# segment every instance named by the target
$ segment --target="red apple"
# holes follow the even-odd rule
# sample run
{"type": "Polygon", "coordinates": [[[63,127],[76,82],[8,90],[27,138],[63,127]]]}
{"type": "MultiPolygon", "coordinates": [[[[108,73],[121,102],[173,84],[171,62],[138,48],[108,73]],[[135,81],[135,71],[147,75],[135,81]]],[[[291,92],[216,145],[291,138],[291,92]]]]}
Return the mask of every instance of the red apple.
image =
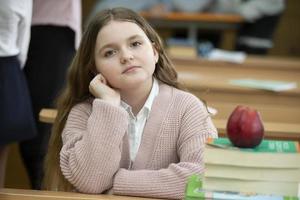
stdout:
{"type": "Polygon", "coordinates": [[[264,129],[261,117],[260,116],[259,112],[254,109],[244,106],[238,105],[231,114],[228,120],[227,125],[227,134],[229,139],[234,146],[244,148],[251,148],[255,147],[260,144],[263,138],[264,134],[264,129]]]}

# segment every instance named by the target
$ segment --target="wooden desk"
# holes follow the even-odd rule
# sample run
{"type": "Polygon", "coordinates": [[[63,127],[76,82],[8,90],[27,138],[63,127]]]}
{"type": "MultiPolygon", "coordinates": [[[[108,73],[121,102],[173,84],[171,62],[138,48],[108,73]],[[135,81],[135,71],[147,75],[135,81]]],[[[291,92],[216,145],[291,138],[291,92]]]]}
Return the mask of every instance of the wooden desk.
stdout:
{"type": "Polygon", "coordinates": [[[39,120],[42,122],[46,123],[50,123],[50,124],[54,123],[55,117],[56,119],[57,111],[56,109],[51,109],[45,108],[41,110],[39,114],[39,120]]]}
{"type": "MultiPolygon", "coordinates": [[[[272,138],[290,140],[299,140],[300,142],[300,124],[294,123],[288,123],[268,122],[264,122],[265,131],[267,139],[268,138],[272,138]]],[[[53,123],[55,119],[57,112],[55,109],[42,109],[39,115],[39,118],[41,122],[49,123],[53,123]]],[[[225,136],[226,134],[226,128],[227,120],[226,118],[222,119],[218,118],[213,118],[213,121],[218,130],[220,136],[225,136]]],[[[217,109],[219,110],[219,106],[217,109]]]]}
{"type": "Polygon", "coordinates": [[[180,57],[182,58],[176,57],[171,57],[172,61],[177,65],[196,66],[204,66],[223,67],[223,68],[227,67],[231,68],[234,66],[240,68],[244,68],[259,69],[257,70],[264,69],[274,70],[293,71],[299,71],[300,69],[300,59],[296,58],[279,57],[269,56],[260,56],[248,55],[243,63],[232,63],[224,61],[212,61],[205,59],[201,58],[197,58],[195,59],[180,57]]]}
{"type": "Polygon", "coordinates": [[[197,30],[201,29],[222,31],[221,48],[230,50],[234,49],[235,40],[236,36],[236,31],[244,20],[240,15],[226,14],[204,13],[195,13],[173,12],[167,13],[161,16],[154,16],[146,12],[141,12],[142,16],[146,18],[153,27],[162,28],[186,28],[188,31],[188,37],[193,41],[197,41],[197,30]]]}
{"type": "MultiPolygon", "coordinates": [[[[265,134],[265,138],[271,139],[286,140],[296,140],[300,142],[300,125],[295,123],[284,123],[270,122],[264,121],[265,134]]],[[[219,136],[226,137],[226,128],[227,120],[225,119],[217,119],[213,118],[213,122],[215,126],[216,126],[218,130],[219,136]]]]}
{"type": "MultiPolygon", "coordinates": [[[[256,62],[250,60],[245,64],[231,64],[223,62],[214,65],[212,61],[173,59],[173,61],[179,74],[179,79],[184,82],[189,91],[199,97],[207,101],[209,106],[216,108],[219,112],[215,117],[216,125],[222,134],[226,124],[224,120],[228,118],[230,114],[237,105],[246,105],[255,108],[260,111],[265,125],[267,137],[271,137],[300,140],[300,69],[299,60],[294,60],[292,63],[287,60],[282,63],[290,63],[287,66],[278,64],[272,65],[271,59],[266,58],[266,61],[261,66],[251,65],[251,62],[256,62]],[[297,83],[298,88],[282,92],[273,92],[236,86],[228,84],[230,79],[240,79],[243,78],[266,79],[272,79],[286,81],[292,81],[297,83]]],[[[259,60],[257,56],[256,61],[259,60]]]]}
{"type": "Polygon", "coordinates": [[[150,200],[153,198],[146,198],[132,197],[126,196],[106,195],[102,194],[98,195],[92,195],[76,193],[68,192],[45,191],[32,190],[14,189],[0,189],[0,199],[3,200],[67,200],[65,199],[74,200],[150,200]]]}
{"type": "MultiPolygon", "coordinates": [[[[258,102],[263,104],[276,103],[274,102],[275,99],[277,105],[278,104],[293,106],[291,105],[300,106],[300,87],[299,89],[300,81],[300,70],[286,70],[279,68],[268,68],[246,67],[242,67],[238,65],[233,64],[225,67],[216,65],[216,66],[201,65],[179,62],[174,61],[174,63],[179,74],[179,79],[186,84],[187,88],[192,90],[203,91],[210,90],[210,94],[213,91],[218,91],[228,93],[233,93],[256,96],[257,95],[261,95],[266,97],[271,97],[272,101],[267,101],[260,98],[259,99],[255,98],[250,102],[258,102]],[[298,83],[298,88],[290,90],[279,92],[272,92],[258,89],[254,89],[236,86],[229,84],[229,80],[234,79],[239,79],[242,78],[246,78],[263,79],[270,80],[270,79],[282,81],[290,81],[298,83]],[[287,102],[283,102],[280,100],[286,100],[291,100],[287,102]]],[[[266,99],[270,100],[270,98],[266,99]]]]}
{"type": "Polygon", "coordinates": [[[210,106],[227,108],[226,113],[222,111],[217,117],[226,118],[229,116],[228,111],[236,105],[242,104],[259,109],[262,113],[262,118],[268,121],[281,122],[300,123],[300,90],[299,88],[281,92],[273,92],[256,89],[246,88],[228,84],[230,79],[250,78],[259,79],[272,79],[286,81],[292,81],[297,82],[298,86],[300,85],[300,71],[293,71],[295,72],[269,70],[261,69],[261,70],[246,68],[240,69],[236,67],[226,68],[207,66],[201,66],[197,67],[177,65],[177,69],[179,73],[179,79],[183,81],[189,90],[197,96],[207,101],[210,106]]]}

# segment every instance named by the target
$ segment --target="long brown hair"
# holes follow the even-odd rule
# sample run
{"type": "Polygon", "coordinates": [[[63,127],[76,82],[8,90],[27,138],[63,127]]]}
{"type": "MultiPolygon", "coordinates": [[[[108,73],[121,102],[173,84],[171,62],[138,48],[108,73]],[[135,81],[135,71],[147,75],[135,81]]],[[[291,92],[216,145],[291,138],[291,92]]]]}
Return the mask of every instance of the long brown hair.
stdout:
{"type": "Polygon", "coordinates": [[[177,79],[177,74],[170,60],[167,56],[160,38],[153,28],[148,23],[145,19],[133,11],[125,8],[113,8],[115,9],[104,10],[98,13],[90,22],[83,35],[80,46],[68,70],[67,84],[57,101],[57,108],[58,112],[52,130],[52,134],[49,142],[48,151],[45,162],[45,166],[44,189],[53,190],[68,191],[72,190],[72,186],[64,177],[60,169],[59,158],[59,154],[62,147],[62,143],[61,134],[64,128],[69,113],[73,106],[90,98],[89,85],[94,76],[95,64],[94,52],[97,35],[101,28],[113,20],[120,21],[127,21],[135,23],[144,31],[156,49],[159,55],[159,58],[153,76],[160,81],[175,88],[182,88],[177,79]]]}

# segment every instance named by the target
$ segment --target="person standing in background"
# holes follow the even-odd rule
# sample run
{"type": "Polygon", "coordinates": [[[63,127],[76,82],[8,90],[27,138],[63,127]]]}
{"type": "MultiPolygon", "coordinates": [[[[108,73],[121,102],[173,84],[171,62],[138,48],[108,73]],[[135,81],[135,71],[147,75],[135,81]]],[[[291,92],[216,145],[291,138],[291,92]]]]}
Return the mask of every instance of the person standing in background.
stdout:
{"type": "Polygon", "coordinates": [[[63,86],[67,69],[73,57],[78,46],[81,35],[81,0],[54,0],[50,1],[40,0],[33,0],[31,36],[28,55],[28,59],[24,68],[29,87],[34,113],[34,117],[37,125],[38,133],[37,137],[30,140],[25,141],[20,144],[20,149],[31,183],[33,189],[40,189],[43,175],[43,164],[48,144],[48,139],[50,135],[50,125],[39,122],[39,113],[42,108],[53,107],[54,100],[63,86]]]}
{"type": "Polygon", "coordinates": [[[36,135],[36,129],[31,106],[30,98],[25,77],[24,76],[22,69],[26,60],[30,35],[30,27],[32,11],[32,0],[13,0],[15,1],[0,0],[0,81],[0,188],[4,187],[5,170],[9,143],[15,142],[31,138],[36,135]]]}

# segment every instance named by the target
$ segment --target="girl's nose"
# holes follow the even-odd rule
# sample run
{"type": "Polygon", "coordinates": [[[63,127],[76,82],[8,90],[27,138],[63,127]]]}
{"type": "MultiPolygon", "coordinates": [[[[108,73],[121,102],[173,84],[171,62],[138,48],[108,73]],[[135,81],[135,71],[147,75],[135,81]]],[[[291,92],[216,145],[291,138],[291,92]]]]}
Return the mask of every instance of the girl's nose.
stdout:
{"type": "Polygon", "coordinates": [[[123,64],[127,63],[128,61],[132,61],[134,58],[133,53],[128,50],[124,50],[126,51],[123,51],[121,55],[120,62],[123,64]]]}

